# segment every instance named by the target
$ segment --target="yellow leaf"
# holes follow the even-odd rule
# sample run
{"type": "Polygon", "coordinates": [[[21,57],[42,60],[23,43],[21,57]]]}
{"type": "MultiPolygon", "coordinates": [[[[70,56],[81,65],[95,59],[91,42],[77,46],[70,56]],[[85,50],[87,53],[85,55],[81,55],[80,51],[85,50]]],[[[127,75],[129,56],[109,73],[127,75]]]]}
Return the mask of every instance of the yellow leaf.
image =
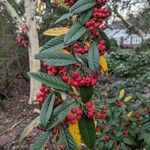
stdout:
{"type": "Polygon", "coordinates": [[[78,93],[77,89],[73,86],[71,86],[72,89],[74,94],[77,95],[78,95],[78,93]]]}
{"type": "Polygon", "coordinates": [[[125,94],[125,90],[123,89],[122,89],[119,94],[119,98],[123,98],[125,94]]]}
{"type": "Polygon", "coordinates": [[[60,49],[59,51],[65,54],[71,54],[68,50],[64,49],[60,49]]]}
{"type": "Polygon", "coordinates": [[[68,7],[64,2],[64,0],[53,0],[56,2],[61,6],[67,9],[69,9],[69,5],[68,7]]]}
{"type": "Polygon", "coordinates": [[[79,129],[78,123],[74,124],[70,124],[69,126],[69,130],[72,136],[77,144],[78,148],[80,148],[81,144],[81,137],[79,129]]]}
{"type": "Polygon", "coordinates": [[[126,98],[125,96],[124,102],[127,102],[131,100],[132,98],[132,96],[127,96],[126,98]]]}
{"type": "Polygon", "coordinates": [[[52,28],[45,31],[43,34],[49,36],[59,36],[65,34],[69,31],[69,28],[65,27],[55,27],[57,28],[52,28]]]}
{"type": "Polygon", "coordinates": [[[99,61],[101,69],[101,73],[102,73],[106,75],[108,74],[108,65],[105,57],[104,56],[100,56],[99,59],[99,61]]]}
{"type": "Polygon", "coordinates": [[[133,111],[130,112],[126,115],[129,117],[131,117],[133,113],[133,111]]]}

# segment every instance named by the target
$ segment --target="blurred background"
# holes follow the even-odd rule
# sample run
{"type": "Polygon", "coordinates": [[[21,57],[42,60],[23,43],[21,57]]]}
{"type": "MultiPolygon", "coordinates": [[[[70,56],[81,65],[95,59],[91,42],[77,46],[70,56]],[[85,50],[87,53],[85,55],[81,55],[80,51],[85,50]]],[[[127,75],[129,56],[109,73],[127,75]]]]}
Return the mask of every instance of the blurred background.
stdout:
{"type": "MultiPolygon", "coordinates": [[[[18,138],[22,130],[36,115],[36,104],[32,105],[35,95],[38,90],[39,83],[35,83],[34,81],[30,81],[29,77],[27,76],[27,72],[40,70],[42,65],[37,61],[34,60],[33,55],[38,53],[39,48],[51,38],[43,35],[43,32],[48,28],[53,27],[53,23],[63,14],[67,11],[66,10],[63,3],[58,3],[57,0],[53,1],[47,0],[34,0],[36,1],[28,0],[0,0],[0,150],[8,150],[17,149],[18,138]],[[59,11],[56,7],[60,7],[59,11]]],[[[105,32],[110,39],[110,49],[106,55],[109,67],[109,75],[106,77],[102,77],[101,82],[96,88],[96,97],[100,98],[104,95],[113,98],[121,89],[125,89],[127,93],[133,95],[137,92],[148,98],[150,97],[150,0],[109,0],[109,5],[112,11],[112,15],[107,24],[107,28],[105,32]]],[[[32,142],[32,137],[36,135],[36,131],[24,142],[25,148],[23,149],[28,149],[28,145],[32,142]]],[[[66,24],[65,21],[61,24],[66,24]]]]}

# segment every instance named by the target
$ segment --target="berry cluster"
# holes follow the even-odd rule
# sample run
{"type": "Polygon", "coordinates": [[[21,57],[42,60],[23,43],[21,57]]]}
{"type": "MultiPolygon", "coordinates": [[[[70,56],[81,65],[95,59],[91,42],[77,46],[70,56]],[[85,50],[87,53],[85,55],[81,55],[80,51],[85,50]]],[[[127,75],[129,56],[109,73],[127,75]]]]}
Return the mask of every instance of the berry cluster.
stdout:
{"type": "Polygon", "coordinates": [[[97,118],[101,119],[105,119],[109,116],[105,113],[107,113],[107,108],[108,107],[104,106],[101,111],[102,112],[98,112],[96,115],[97,118]]]}
{"type": "Polygon", "coordinates": [[[75,87],[86,86],[92,86],[96,85],[97,81],[97,76],[94,74],[86,76],[82,76],[77,72],[79,71],[74,71],[71,75],[71,79],[70,77],[66,75],[62,77],[62,80],[66,82],[70,85],[75,87]]]}
{"type": "Polygon", "coordinates": [[[87,111],[87,116],[92,119],[96,114],[96,110],[93,102],[89,101],[91,102],[87,102],[85,105],[88,112],[87,111]]]}
{"type": "Polygon", "coordinates": [[[89,52],[88,51],[89,47],[87,46],[88,45],[80,46],[78,42],[77,42],[73,44],[73,48],[75,53],[85,54],[89,52]]]}
{"type": "Polygon", "coordinates": [[[82,116],[83,113],[81,109],[77,108],[72,108],[71,111],[72,112],[67,115],[67,121],[72,124],[74,124],[78,122],[82,117],[82,116]]]}
{"type": "Polygon", "coordinates": [[[136,114],[132,117],[138,122],[141,121],[141,115],[140,114],[136,114]]]}
{"type": "Polygon", "coordinates": [[[99,36],[100,34],[98,30],[98,28],[101,28],[101,30],[105,30],[107,28],[105,24],[103,24],[103,21],[109,17],[110,16],[110,12],[108,7],[102,7],[104,4],[105,6],[106,0],[97,0],[97,4],[99,4],[94,8],[93,13],[91,19],[87,22],[86,23],[86,27],[89,29],[93,36],[99,36]]]}
{"type": "Polygon", "coordinates": [[[57,75],[62,76],[66,75],[67,71],[67,67],[63,66],[58,67],[52,66],[47,66],[47,71],[49,75],[55,75],[56,76],[57,75]]]}
{"type": "Polygon", "coordinates": [[[118,107],[122,107],[124,103],[120,101],[118,101],[114,104],[118,107]]]}
{"type": "Polygon", "coordinates": [[[19,31],[16,36],[16,40],[19,45],[23,47],[27,47],[29,43],[28,40],[27,36],[28,28],[26,25],[24,25],[20,28],[22,29],[19,29],[19,31]]]}
{"type": "Polygon", "coordinates": [[[27,38],[23,36],[25,35],[23,35],[19,33],[19,34],[16,35],[16,40],[19,45],[23,47],[27,47],[29,43],[28,44],[28,40],[25,39],[27,38]]]}
{"type": "Polygon", "coordinates": [[[123,135],[124,137],[128,137],[129,135],[129,133],[126,129],[124,132],[123,130],[123,135]]]}
{"type": "Polygon", "coordinates": [[[64,0],[65,4],[69,6],[70,6],[74,5],[77,1],[78,0],[64,0]]]}
{"type": "Polygon", "coordinates": [[[36,97],[38,102],[40,103],[44,103],[46,96],[49,92],[49,89],[45,87],[42,86],[39,91],[39,92],[36,97]]]}
{"type": "Polygon", "coordinates": [[[100,55],[104,55],[107,49],[105,40],[100,40],[98,44],[98,47],[100,55]]]}

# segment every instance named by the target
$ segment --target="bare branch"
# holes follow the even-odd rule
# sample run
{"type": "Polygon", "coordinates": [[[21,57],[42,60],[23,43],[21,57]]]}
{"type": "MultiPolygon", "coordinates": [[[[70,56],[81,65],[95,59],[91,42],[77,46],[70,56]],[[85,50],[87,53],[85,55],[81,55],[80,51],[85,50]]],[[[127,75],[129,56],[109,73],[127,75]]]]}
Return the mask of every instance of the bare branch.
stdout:
{"type": "Polygon", "coordinates": [[[118,11],[117,6],[114,7],[114,12],[117,16],[117,17],[121,19],[128,29],[131,29],[141,37],[144,42],[146,40],[145,35],[145,33],[140,29],[131,23],[122,16],[118,11]]]}

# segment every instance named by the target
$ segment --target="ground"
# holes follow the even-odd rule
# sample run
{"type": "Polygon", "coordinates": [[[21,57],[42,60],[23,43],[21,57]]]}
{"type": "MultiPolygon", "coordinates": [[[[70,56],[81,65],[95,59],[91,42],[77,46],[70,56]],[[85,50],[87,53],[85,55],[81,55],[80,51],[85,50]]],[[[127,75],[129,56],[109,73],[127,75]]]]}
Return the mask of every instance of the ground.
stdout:
{"type": "MultiPolygon", "coordinates": [[[[11,92],[15,92],[15,95],[12,97],[8,99],[0,99],[1,104],[0,107],[0,150],[17,150],[18,148],[18,140],[21,133],[25,126],[27,126],[37,115],[37,113],[33,111],[33,104],[32,106],[28,105],[29,91],[29,86],[27,82],[22,80],[18,86],[18,81],[16,85],[12,87],[11,92]]],[[[34,140],[35,139],[34,136],[38,133],[36,129],[35,130],[23,143],[23,147],[22,150],[29,150],[29,146],[34,140]]]]}

